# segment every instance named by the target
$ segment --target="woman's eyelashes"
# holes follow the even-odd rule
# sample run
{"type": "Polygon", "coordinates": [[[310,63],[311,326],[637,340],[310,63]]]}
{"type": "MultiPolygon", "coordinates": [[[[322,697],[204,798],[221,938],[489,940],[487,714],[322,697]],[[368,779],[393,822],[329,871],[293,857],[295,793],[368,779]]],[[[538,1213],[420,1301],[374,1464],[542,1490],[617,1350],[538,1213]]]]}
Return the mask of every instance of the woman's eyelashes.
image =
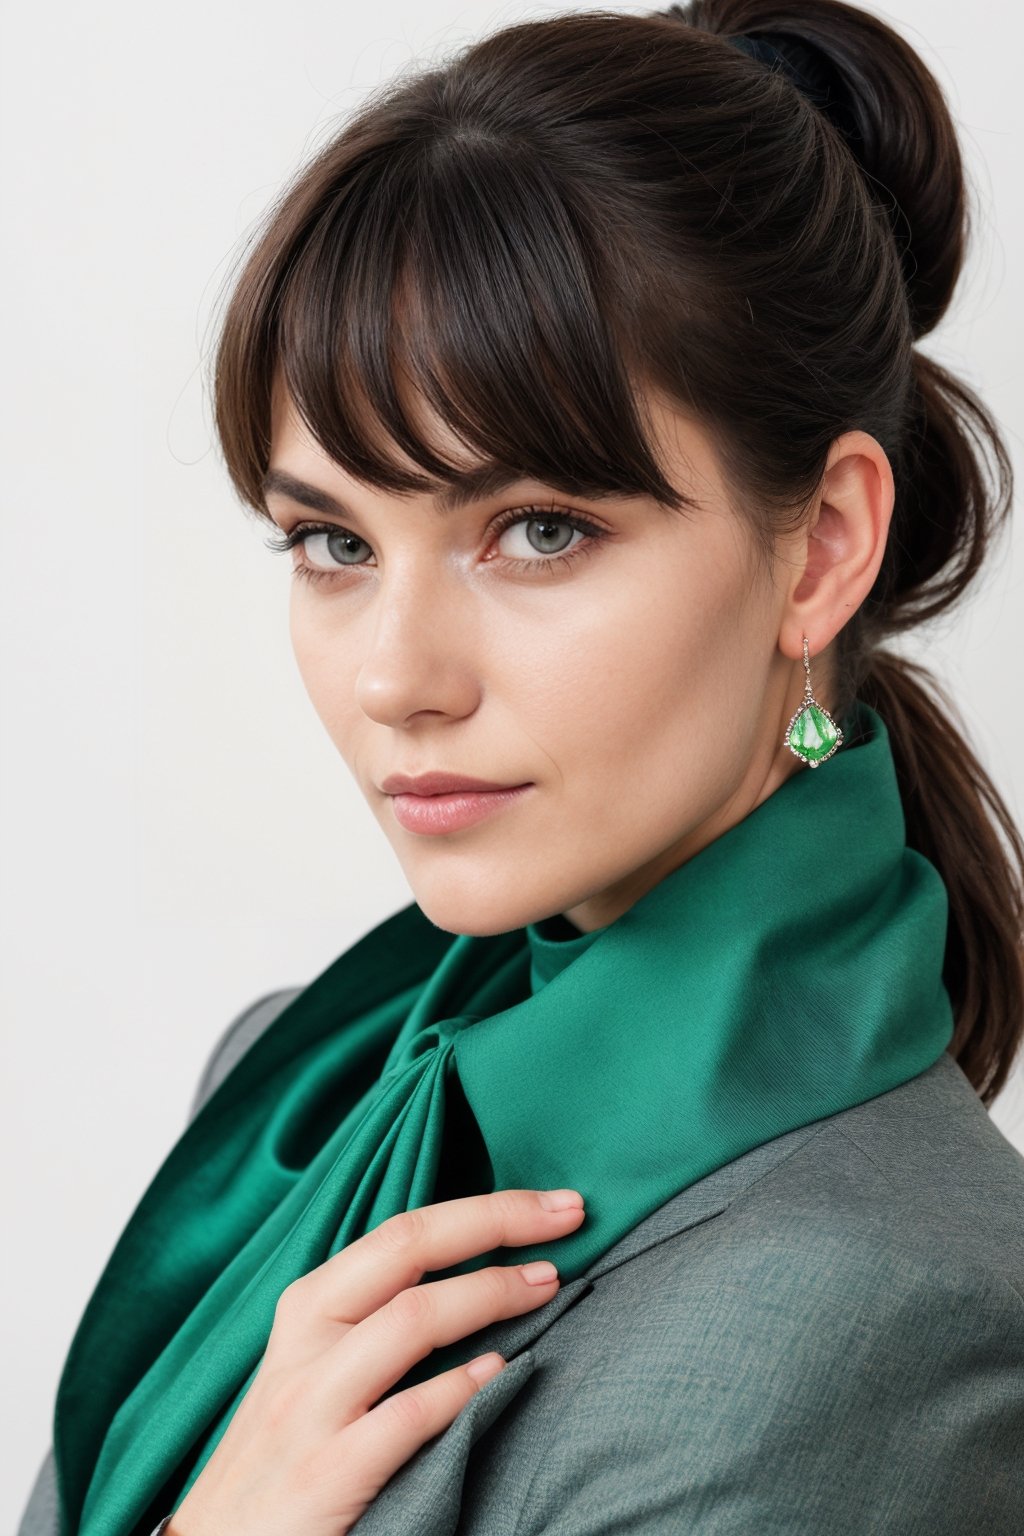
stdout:
{"type": "MultiPolygon", "coordinates": [[[[532,507],[508,512],[497,519],[491,530],[491,542],[498,540],[507,530],[523,528],[519,547],[533,550],[533,556],[500,554],[488,557],[487,564],[496,562],[516,572],[532,574],[539,568],[547,571],[564,569],[595,549],[605,530],[577,513],[555,509],[532,507]],[[566,543],[566,532],[582,536],[576,544],[566,543]]],[[[286,535],[266,540],[266,547],[276,553],[298,548],[304,557],[293,564],[293,575],[312,582],[331,582],[347,569],[359,569],[365,564],[365,553],[371,546],[360,536],[338,524],[301,522],[286,535]],[[324,563],[312,563],[309,558],[311,544],[324,563]]]]}

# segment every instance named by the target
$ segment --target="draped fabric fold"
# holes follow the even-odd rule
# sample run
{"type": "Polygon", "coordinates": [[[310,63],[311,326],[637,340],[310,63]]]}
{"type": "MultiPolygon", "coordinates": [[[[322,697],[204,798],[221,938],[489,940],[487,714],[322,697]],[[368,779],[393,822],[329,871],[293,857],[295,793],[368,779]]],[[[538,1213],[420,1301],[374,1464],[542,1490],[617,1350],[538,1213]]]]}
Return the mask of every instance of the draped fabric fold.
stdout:
{"type": "MultiPolygon", "coordinates": [[[[746,817],[669,874],[606,928],[555,942],[548,922],[490,937],[452,935],[433,926],[414,902],[377,926],[337,958],[273,1020],[185,1129],[136,1207],[81,1317],[58,1387],[53,1429],[63,1536],[139,1536],[178,1503],[203,1469],[258,1369],[281,1290],[392,1214],[432,1202],[445,1139],[446,1100],[456,1076],[488,1157],[466,1163],[463,1194],[508,1187],[577,1187],[587,1198],[582,1228],[557,1242],[482,1254],[444,1274],[547,1256],[569,1282],[672,1195],[756,1145],[892,1089],[930,1067],[953,1038],[952,1009],[942,979],[949,897],[936,867],[909,846],[887,731],[879,715],[858,699],[843,724],[847,744],[820,770],[800,769],[746,817]]],[[[472,1357],[456,1343],[422,1361],[404,1385],[472,1357]]]]}

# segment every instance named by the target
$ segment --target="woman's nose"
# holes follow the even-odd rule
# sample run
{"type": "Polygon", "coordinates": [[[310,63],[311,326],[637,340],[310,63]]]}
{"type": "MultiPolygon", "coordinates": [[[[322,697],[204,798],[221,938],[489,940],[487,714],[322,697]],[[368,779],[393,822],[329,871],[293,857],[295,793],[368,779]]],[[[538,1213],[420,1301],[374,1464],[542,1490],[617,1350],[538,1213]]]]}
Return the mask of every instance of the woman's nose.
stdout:
{"type": "Polygon", "coordinates": [[[384,580],[373,601],[356,681],[357,701],[365,714],[378,723],[402,727],[413,715],[425,711],[461,717],[473,711],[480,698],[479,650],[475,642],[475,628],[469,608],[432,569],[414,574],[406,572],[389,586],[384,580]]]}

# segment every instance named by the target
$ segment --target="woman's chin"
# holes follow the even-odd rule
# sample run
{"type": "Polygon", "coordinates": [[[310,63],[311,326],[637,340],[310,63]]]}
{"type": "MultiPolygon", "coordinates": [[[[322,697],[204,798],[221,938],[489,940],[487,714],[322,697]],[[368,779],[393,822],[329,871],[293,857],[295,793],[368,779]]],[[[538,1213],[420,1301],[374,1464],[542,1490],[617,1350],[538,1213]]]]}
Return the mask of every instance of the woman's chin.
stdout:
{"type": "Polygon", "coordinates": [[[408,860],[403,866],[412,896],[427,918],[434,926],[454,934],[479,937],[493,936],[519,929],[559,909],[560,891],[528,890],[516,870],[514,861],[504,864],[495,858],[480,862],[473,870],[440,860],[435,869],[411,868],[408,860]]]}
{"type": "Polygon", "coordinates": [[[498,935],[524,926],[533,919],[524,915],[521,903],[503,902],[499,893],[489,898],[467,897],[463,899],[454,898],[450,892],[438,892],[422,893],[414,888],[413,897],[427,918],[434,926],[454,934],[478,937],[498,935]]]}

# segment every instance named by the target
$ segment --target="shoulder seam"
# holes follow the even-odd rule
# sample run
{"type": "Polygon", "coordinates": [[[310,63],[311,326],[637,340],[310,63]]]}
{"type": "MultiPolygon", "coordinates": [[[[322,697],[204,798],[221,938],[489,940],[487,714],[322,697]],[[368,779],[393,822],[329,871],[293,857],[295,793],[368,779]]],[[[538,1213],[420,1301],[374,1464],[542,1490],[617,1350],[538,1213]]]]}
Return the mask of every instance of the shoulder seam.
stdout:
{"type": "MultiPolygon", "coordinates": [[[[988,1285],[994,1285],[1000,1289],[1005,1288],[1016,1301],[1024,1302],[1024,1294],[1011,1275],[997,1272],[984,1265],[975,1265],[966,1260],[963,1267],[969,1270],[988,1285]]],[[[837,1127],[839,1134],[865,1158],[896,1194],[900,1193],[900,1188],[885,1169],[857,1139],[842,1128],[837,1127]]],[[[941,1263],[948,1263],[948,1259],[943,1259],[941,1263]]]]}

